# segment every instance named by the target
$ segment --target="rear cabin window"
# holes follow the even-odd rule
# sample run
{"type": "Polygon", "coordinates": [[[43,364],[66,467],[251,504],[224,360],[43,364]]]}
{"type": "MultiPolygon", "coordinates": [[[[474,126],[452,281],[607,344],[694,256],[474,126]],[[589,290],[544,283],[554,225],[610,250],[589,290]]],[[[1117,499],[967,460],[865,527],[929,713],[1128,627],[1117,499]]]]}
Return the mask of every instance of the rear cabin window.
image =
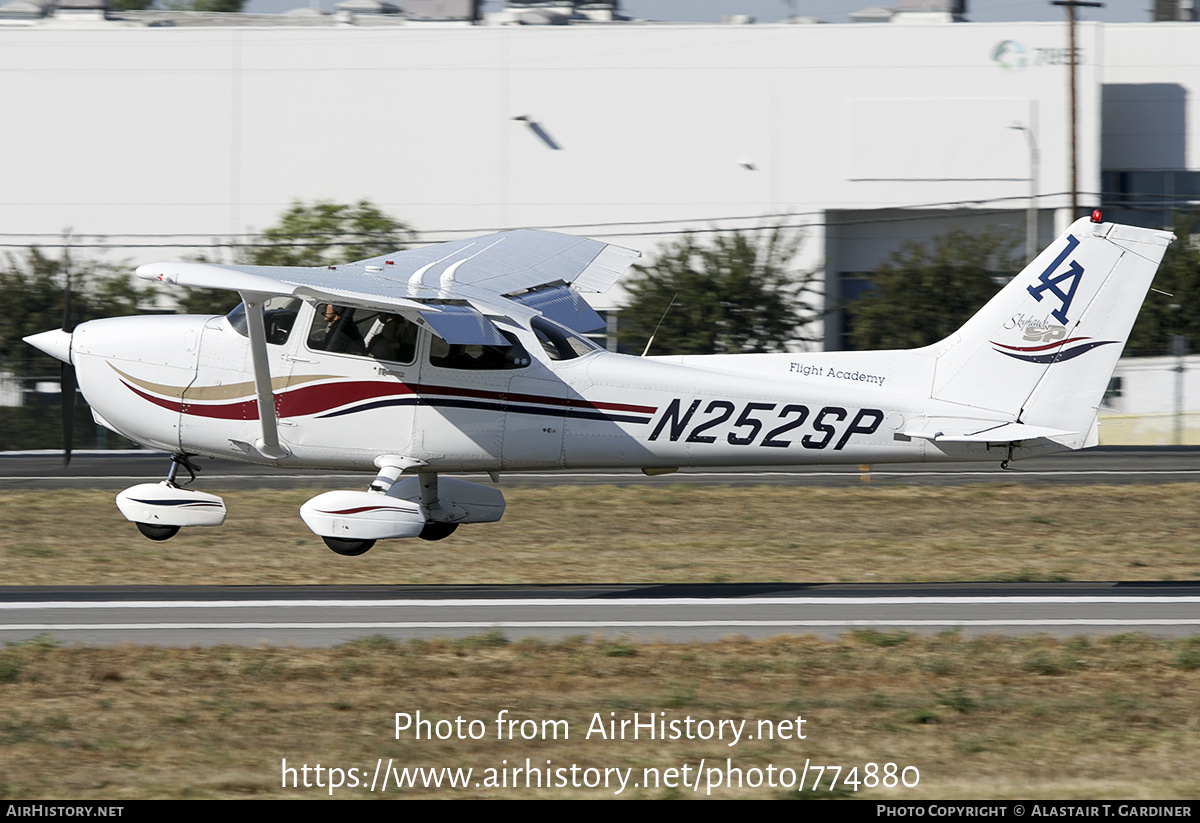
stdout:
{"type": "Polygon", "coordinates": [[[429,361],[431,365],[443,368],[469,370],[506,370],[526,368],[532,359],[513,333],[501,330],[504,337],[511,342],[509,346],[470,344],[451,344],[436,336],[431,338],[429,361]]]}
{"type": "Polygon", "coordinates": [[[564,327],[540,317],[535,317],[531,323],[531,328],[551,360],[558,361],[574,359],[600,349],[595,344],[578,334],[564,327]]]}

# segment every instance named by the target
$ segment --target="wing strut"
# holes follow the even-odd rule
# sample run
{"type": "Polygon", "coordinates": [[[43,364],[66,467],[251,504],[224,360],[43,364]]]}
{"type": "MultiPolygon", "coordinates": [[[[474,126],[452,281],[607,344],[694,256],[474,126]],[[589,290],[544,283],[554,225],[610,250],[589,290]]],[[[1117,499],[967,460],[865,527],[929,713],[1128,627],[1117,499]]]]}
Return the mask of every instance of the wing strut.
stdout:
{"type": "Polygon", "coordinates": [[[250,343],[259,418],[261,426],[261,438],[253,445],[259,452],[269,458],[278,459],[289,456],[290,452],[280,444],[269,365],[262,306],[271,295],[243,290],[240,294],[245,304],[248,332],[250,343]]]}

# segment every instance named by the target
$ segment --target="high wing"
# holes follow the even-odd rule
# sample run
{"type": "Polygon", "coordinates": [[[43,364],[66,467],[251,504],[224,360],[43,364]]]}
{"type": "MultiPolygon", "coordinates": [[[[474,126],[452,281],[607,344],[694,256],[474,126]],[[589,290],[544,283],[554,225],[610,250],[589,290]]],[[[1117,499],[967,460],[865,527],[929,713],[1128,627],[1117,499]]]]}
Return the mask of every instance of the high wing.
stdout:
{"type": "Polygon", "coordinates": [[[398,313],[429,326],[449,343],[506,344],[485,313],[507,314],[515,303],[584,333],[603,327],[603,321],[580,296],[579,291],[602,292],[609,288],[639,255],[636,251],[598,241],[542,231],[516,230],[456,241],[330,267],[270,267],[171,262],[150,263],[137,268],[138,277],[192,287],[226,289],[248,295],[286,295],[398,313]]]}
{"type": "Polygon", "coordinates": [[[486,315],[543,314],[584,334],[604,326],[600,316],[582,299],[577,290],[602,292],[612,285],[640,253],[594,240],[541,231],[515,230],[380,256],[347,264],[324,267],[267,267],[175,262],[146,263],[135,270],[138,277],[191,287],[236,290],[245,304],[257,403],[263,436],[254,446],[264,455],[277,459],[288,455],[278,437],[262,307],[267,297],[283,295],[401,314],[430,329],[449,344],[506,345],[510,344],[486,315]]]}

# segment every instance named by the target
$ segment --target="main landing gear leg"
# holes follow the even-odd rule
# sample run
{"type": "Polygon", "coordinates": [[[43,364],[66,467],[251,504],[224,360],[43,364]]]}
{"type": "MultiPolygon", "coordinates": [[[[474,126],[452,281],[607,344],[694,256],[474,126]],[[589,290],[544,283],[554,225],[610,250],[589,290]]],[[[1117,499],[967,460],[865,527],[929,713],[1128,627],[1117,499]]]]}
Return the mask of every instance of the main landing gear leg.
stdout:
{"type": "MultiPolygon", "coordinates": [[[[422,504],[428,515],[433,516],[434,513],[443,511],[439,498],[438,487],[438,475],[434,472],[423,472],[418,475],[420,484],[422,504]]],[[[450,536],[458,528],[458,522],[428,520],[418,536],[422,540],[433,541],[440,540],[450,536]]]]}
{"type": "Polygon", "coordinates": [[[1013,457],[1014,448],[1016,444],[1011,442],[1008,444],[1007,457],[1000,464],[1001,470],[1008,470],[1011,461],[1013,457]]]}

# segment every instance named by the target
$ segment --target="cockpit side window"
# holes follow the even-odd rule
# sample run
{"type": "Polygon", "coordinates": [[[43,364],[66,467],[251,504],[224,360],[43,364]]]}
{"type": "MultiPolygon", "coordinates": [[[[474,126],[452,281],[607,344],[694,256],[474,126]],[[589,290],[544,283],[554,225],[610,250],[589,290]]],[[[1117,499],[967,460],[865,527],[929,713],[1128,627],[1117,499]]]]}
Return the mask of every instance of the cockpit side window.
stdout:
{"type": "Polygon", "coordinates": [[[419,330],[415,324],[397,314],[325,303],[318,304],[307,342],[311,350],[371,357],[375,359],[401,363],[414,363],[419,330]]]}
{"type": "Polygon", "coordinates": [[[540,317],[535,317],[531,322],[531,328],[551,360],[558,361],[574,359],[596,350],[600,348],[587,339],[564,327],[540,317]]]}
{"type": "Polygon", "coordinates": [[[530,364],[531,360],[530,356],[514,334],[501,330],[501,334],[511,343],[506,346],[471,344],[450,344],[438,337],[432,337],[429,354],[429,364],[442,368],[470,370],[508,370],[524,368],[530,364]]]}
{"type": "Polygon", "coordinates": [[[404,363],[414,363],[419,332],[419,328],[416,324],[397,314],[385,313],[366,313],[366,317],[360,327],[369,322],[369,326],[363,336],[368,355],[376,359],[404,363]]]}
{"type": "MultiPolygon", "coordinates": [[[[272,296],[264,303],[263,312],[267,343],[273,345],[282,345],[287,342],[303,301],[298,298],[283,296],[272,296]]],[[[245,304],[240,302],[226,317],[235,331],[243,337],[249,337],[245,304]]]]}

